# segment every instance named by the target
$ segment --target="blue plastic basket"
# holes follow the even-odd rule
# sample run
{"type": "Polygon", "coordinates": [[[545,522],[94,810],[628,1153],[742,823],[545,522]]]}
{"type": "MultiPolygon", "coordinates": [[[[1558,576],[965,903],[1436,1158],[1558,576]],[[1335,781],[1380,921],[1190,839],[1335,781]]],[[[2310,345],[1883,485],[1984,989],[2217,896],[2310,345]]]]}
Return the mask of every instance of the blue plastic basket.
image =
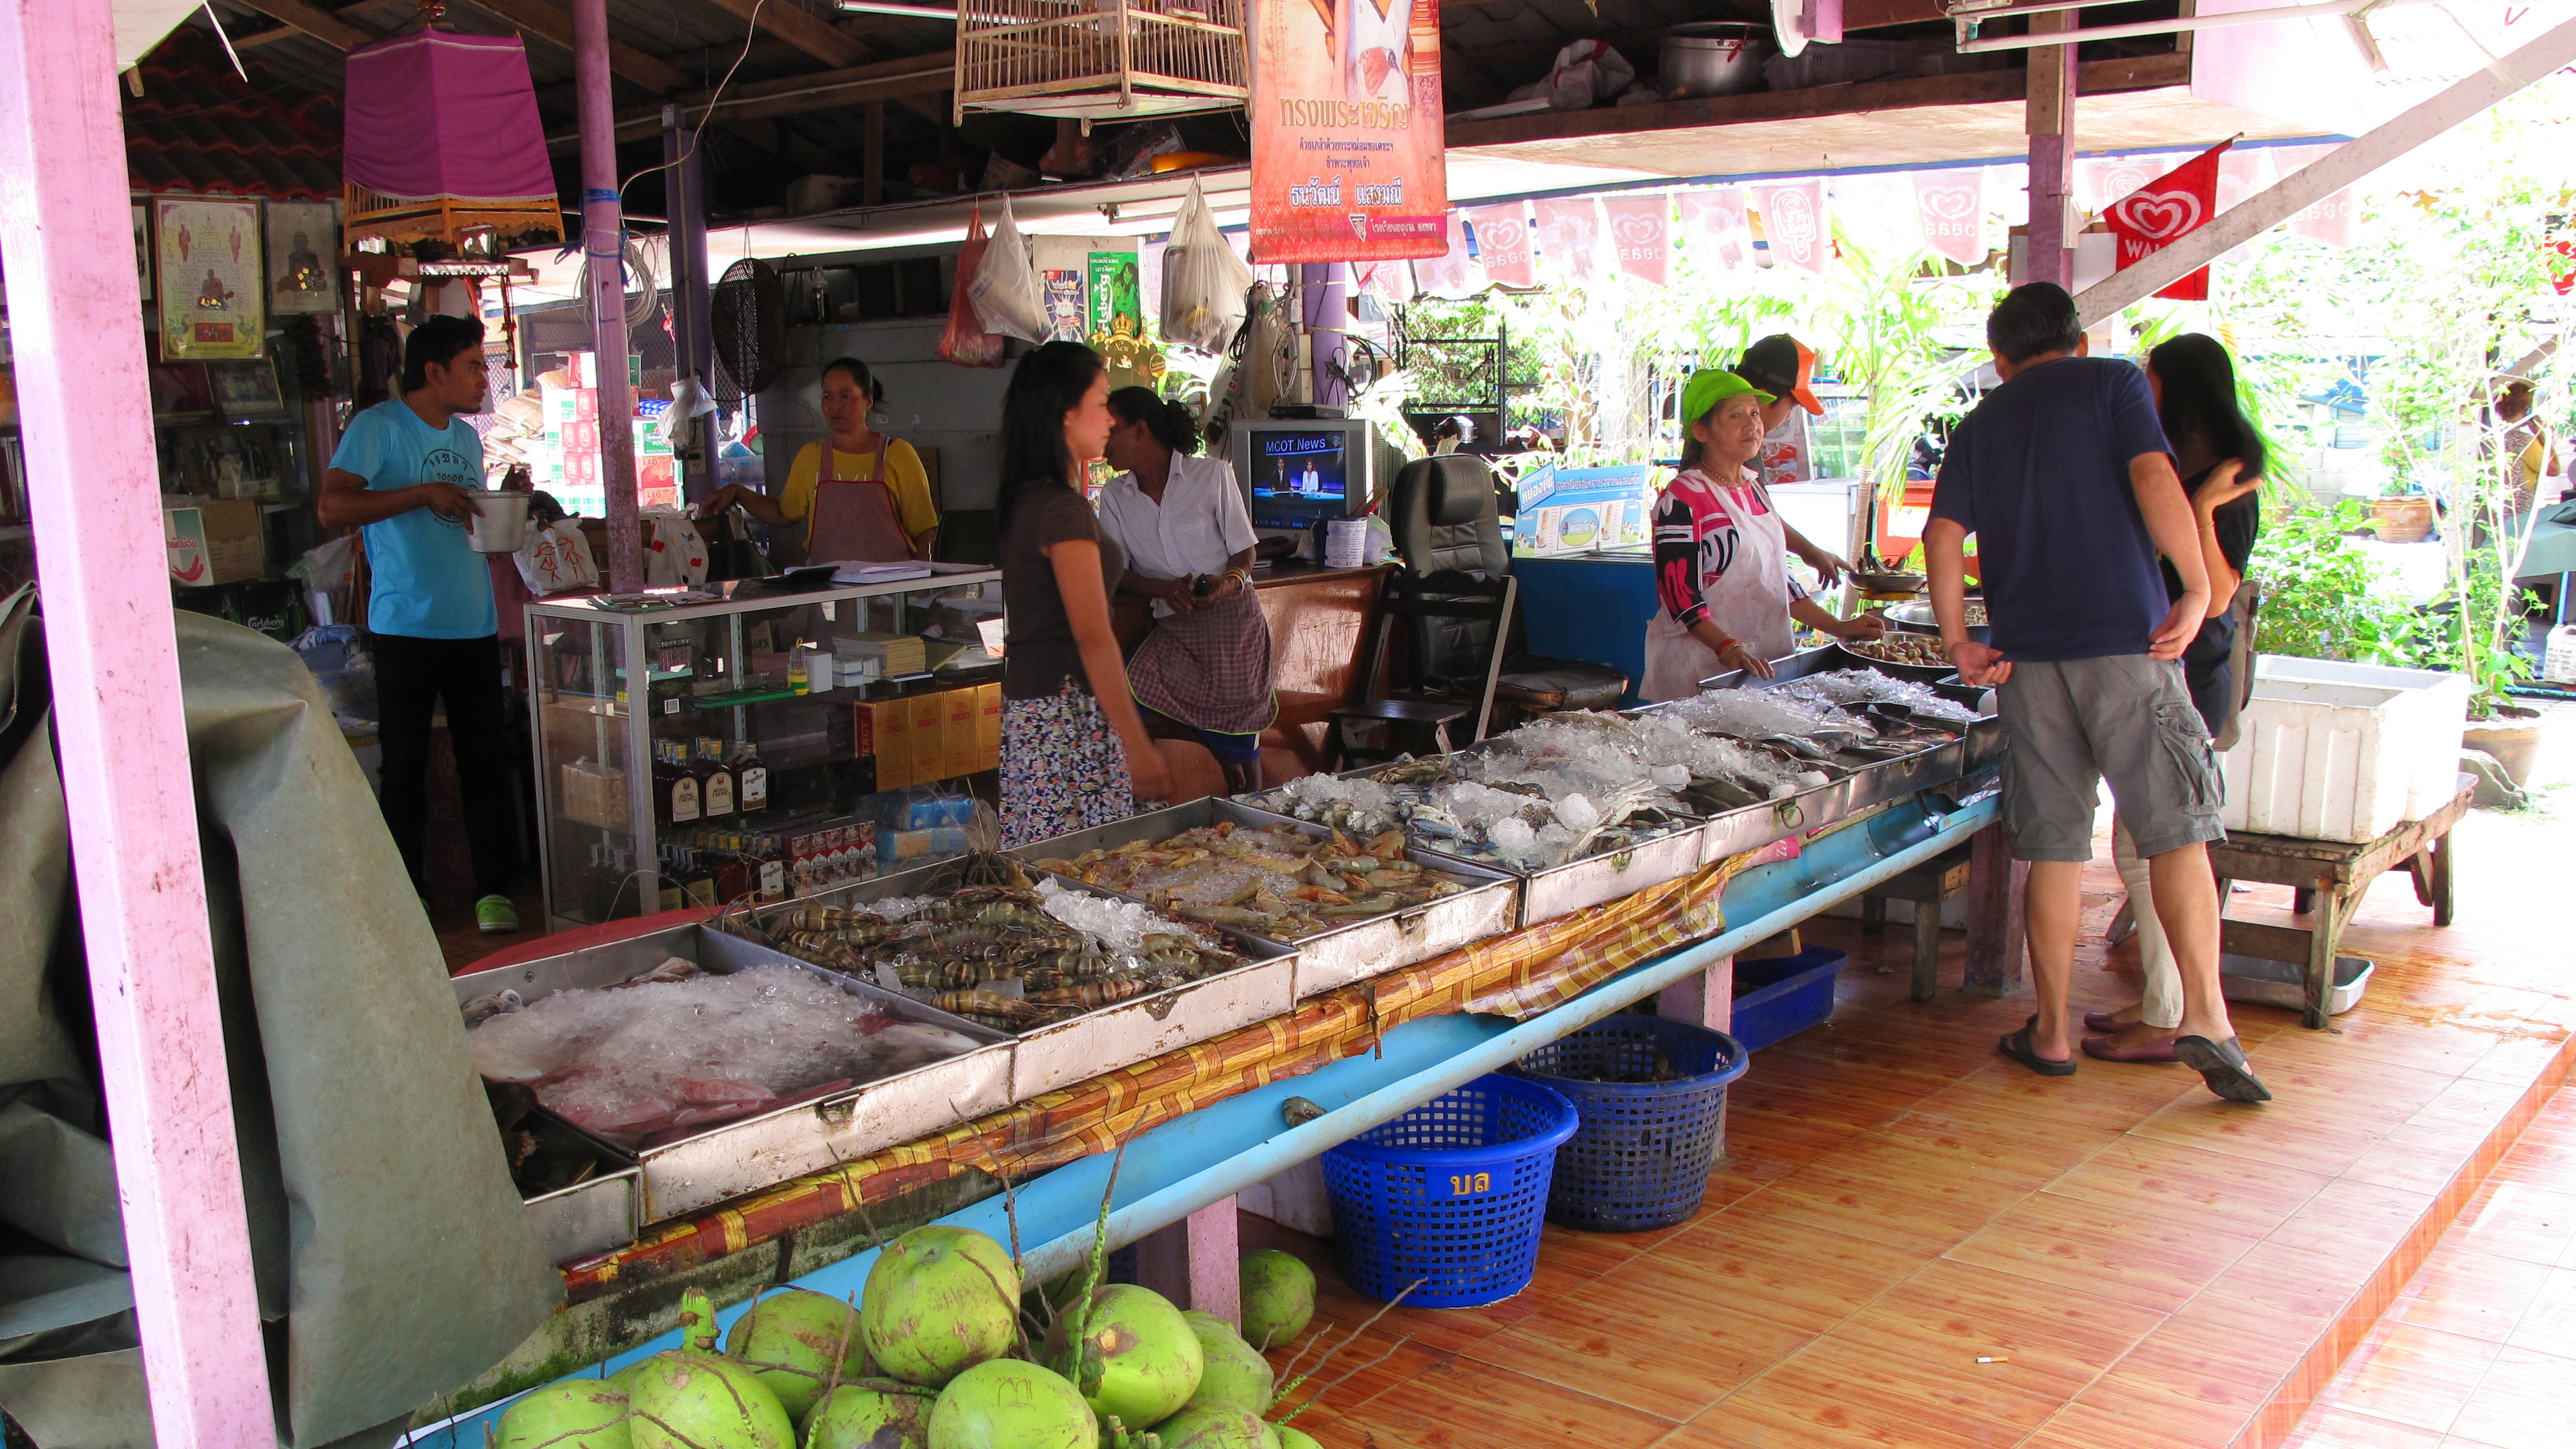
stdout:
{"type": "Polygon", "coordinates": [[[1845,952],[1817,947],[1794,956],[1736,961],[1734,969],[1735,996],[1732,1004],[1731,1033],[1747,1052],[1757,1051],[1831,1018],[1838,978],[1847,958],[1845,952]]]}
{"type": "Polygon", "coordinates": [[[1468,1307],[1499,1301],[1525,1289],[1533,1276],[1556,1150],[1577,1128],[1574,1107],[1553,1089],[1522,1079],[1487,1074],[1324,1153],[1323,1165],[1342,1270],[1354,1288],[1383,1302],[1420,1280],[1404,1302],[1417,1307],[1468,1307]]]}
{"type": "Polygon", "coordinates": [[[1559,1152],[1547,1210],[1550,1220],[1584,1231],[1633,1233],[1684,1221],[1698,1209],[1722,1141],[1724,1092],[1749,1064],[1749,1053],[1727,1034],[1656,1017],[1622,1014],[1601,1020],[1519,1059],[1520,1072],[1572,1101],[1582,1125],[1559,1152]],[[1684,1076],[1674,1081],[1627,1083],[1597,1080],[1601,1075],[1645,1075],[1659,1063],[1684,1076]]]}

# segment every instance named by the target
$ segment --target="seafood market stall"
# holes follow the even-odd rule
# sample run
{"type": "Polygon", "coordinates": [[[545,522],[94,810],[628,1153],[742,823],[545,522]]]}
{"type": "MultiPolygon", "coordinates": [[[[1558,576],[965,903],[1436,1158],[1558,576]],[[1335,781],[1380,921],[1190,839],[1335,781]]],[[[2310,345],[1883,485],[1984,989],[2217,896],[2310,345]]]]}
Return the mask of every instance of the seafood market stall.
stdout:
{"type": "Polygon", "coordinates": [[[457,980],[486,1085],[518,1113],[513,1159],[555,1170],[585,1150],[594,1166],[583,1181],[525,1180],[531,1225],[558,1249],[571,1309],[454,1405],[459,1411],[630,1349],[682,1286],[726,1300],[788,1275],[834,1290],[876,1235],[930,1219],[985,1224],[1003,1182],[1018,1184],[1018,1232],[1041,1276],[1085,1239],[1114,1148],[1125,1152],[1112,1235],[1121,1244],[1163,1227],[1561,1033],[1676,983],[1710,977],[1710,989],[1668,1000],[1722,1023],[1731,953],[1976,837],[1997,813],[1978,736],[1992,727],[1961,690],[1906,680],[1818,651],[1767,683],[1627,712],[1549,716],[1455,754],[1300,780],[1248,799],[1196,801],[999,855],[982,854],[457,980]],[[658,994],[693,1028],[719,1037],[686,1048],[643,1017],[658,994]]]}

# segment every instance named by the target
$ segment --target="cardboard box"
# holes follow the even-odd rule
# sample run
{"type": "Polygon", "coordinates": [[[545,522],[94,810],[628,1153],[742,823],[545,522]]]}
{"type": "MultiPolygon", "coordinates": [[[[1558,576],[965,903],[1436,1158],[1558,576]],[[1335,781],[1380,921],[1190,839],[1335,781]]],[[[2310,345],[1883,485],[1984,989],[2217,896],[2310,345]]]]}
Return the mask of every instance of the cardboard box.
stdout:
{"type": "Polygon", "coordinates": [[[563,764],[559,769],[563,815],[573,820],[600,828],[623,831],[629,827],[628,803],[622,773],[586,759],[563,764]]]}
{"type": "MultiPolygon", "coordinates": [[[[927,693],[909,698],[906,702],[910,709],[909,729],[912,737],[911,776],[905,783],[926,783],[943,777],[946,761],[945,727],[946,702],[940,693],[927,693]]],[[[881,777],[878,783],[880,791],[889,787],[881,777]]]]}
{"type": "Polygon", "coordinates": [[[209,499],[175,495],[164,497],[164,532],[168,566],[174,582],[194,586],[226,584],[260,577],[264,568],[264,550],[259,499],[209,499]]]}
{"type": "Polygon", "coordinates": [[[945,705],[943,732],[943,776],[953,778],[968,775],[980,768],[978,741],[979,725],[977,691],[973,689],[955,689],[938,696],[945,705]]]}
{"type": "Polygon", "coordinates": [[[978,770],[999,769],[1002,713],[1001,685],[996,681],[975,686],[978,713],[976,739],[978,770]]]}
{"type": "Polygon", "coordinates": [[[877,789],[895,788],[913,782],[910,700],[861,702],[853,706],[853,753],[874,758],[877,789]]]}

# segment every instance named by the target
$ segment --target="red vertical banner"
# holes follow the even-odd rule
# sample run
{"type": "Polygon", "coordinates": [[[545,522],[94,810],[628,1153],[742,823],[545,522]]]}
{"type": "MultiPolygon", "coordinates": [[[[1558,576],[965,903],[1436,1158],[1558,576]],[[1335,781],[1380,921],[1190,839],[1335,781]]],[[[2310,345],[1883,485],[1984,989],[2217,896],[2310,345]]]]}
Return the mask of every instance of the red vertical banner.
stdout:
{"type": "Polygon", "coordinates": [[[2081,159],[2076,165],[2076,204],[2080,210],[2097,215],[2105,213],[2109,207],[2137,190],[2167,170],[2171,164],[2171,157],[2152,155],[2134,155],[2081,159]]]}
{"type": "MultiPolygon", "coordinates": [[[[2217,211],[2220,159],[2232,143],[2224,142],[2136,189],[2103,213],[2117,241],[2116,267],[2123,270],[2204,225],[2217,211]]],[[[2155,294],[2165,299],[2199,301],[2207,299],[2207,267],[2202,268],[2155,294]]]]}
{"type": "Polygon", "coordinates": [[[1422,258],[1442,255],[1448,226],[1437,0],[1252,0],[1251,259],[1260,264],[1422,258]]]}
{"type": "Polygon", "coordinates": [[[1983,168],[1963,168],[1913,173],[1912,180],[1917,216],[1925,246],[1936,254],[1964,266],[1982,262],[1989,253],[1985,230],[1985,189],[1983,168]]]}
{"type": "Polygon", "coordinates": [[[1752,188],[1753,208],[1761,214],[1763,230],[1775,264],[1799,267],[1820,274],[1825,271],[1832,252],[1821,182],[1815,180],[1752,188]]]}
{"type": "Polygon", "coordinates": [[[1713,248],[1715,257],[1724,268],[1735,271],[1751,264],[1751,238],[1746,202],[1741,190],[1731,187],[1710,190],[1682,192],[1678,199],[1682,234],[1695,244],[1704,242],[1713,248]]]}
{"type": "Polygon", "coordinates": [[[1620,195],[1603,198],[1602,205],[1608,226],[1609,238],[1620,270],[1660,287],[1668,280],[1671,202],[1666,192],[1647,195],[1620,195]]]}
{"type": "Polygon", "coordinates": [[[1477,261],[1492,282],[1511,287],[1528,288],[1537,284],[1531,251],[1532,235],[1522,202],[1469,209],[1464,213],[1468,225],[1473,228],[1477,261]]]}
{"type": "Polygon", "coordinates": [[[1600,240],[1597,205],[1593,197],[1540,199],[1533,203],[1539,252],[1547,261],[1551,271],[1568,280],[1588,281],[1597,269],[1600,240]]]}

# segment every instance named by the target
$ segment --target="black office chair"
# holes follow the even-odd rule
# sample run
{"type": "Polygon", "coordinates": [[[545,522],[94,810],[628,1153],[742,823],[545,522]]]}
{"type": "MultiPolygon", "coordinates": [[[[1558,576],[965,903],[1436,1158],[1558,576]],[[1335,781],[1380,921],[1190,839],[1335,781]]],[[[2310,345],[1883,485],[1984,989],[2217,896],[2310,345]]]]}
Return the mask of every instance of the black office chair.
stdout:
{"type": "Polygon", "coordinates": [[[1443,754],[1484,737],[1491,715],[1502,657],[1490,641],[1505,637],[1516,597],[1516,580],[1451,570],[1421,577],[1400,571],[1386,581],[1359,674],[1368,698],[1331,713],[1326,750],[1326,770],[1339,771],[1355,756],[1384,759],[1398,753],[1443,754]],[[1406,641],[1408,683],[1380,696],[1373,691],[1400,630],[1406,641]],[[1452,635],[1470,642],[1466,649],[1428,650],[1422,641],[1452,635]]]}
{"type": "MultiPolygon", "coordinates": [[[[1485,577],[1508,576],[1512,558],[1501,531],[1495,475],[1486,460],[1462,453],[1412,461],[1397,473],[1385,505],[1390,529],[1409,574],[1420,577],[1451,571],[1485,577]]],[[[1521,712],[1616,708],[1631,683],[1623,671],[1601,664],[1531,655],[1522,647],[1523,623],[1515,611],[1503,619],[1503,658],[1495,673],[1493,700],[1521,712]]],[[[1433,659],[1480,658],[1490,646],[1480,620],[1424,620],[1413,642],[1433,659]]]]}

